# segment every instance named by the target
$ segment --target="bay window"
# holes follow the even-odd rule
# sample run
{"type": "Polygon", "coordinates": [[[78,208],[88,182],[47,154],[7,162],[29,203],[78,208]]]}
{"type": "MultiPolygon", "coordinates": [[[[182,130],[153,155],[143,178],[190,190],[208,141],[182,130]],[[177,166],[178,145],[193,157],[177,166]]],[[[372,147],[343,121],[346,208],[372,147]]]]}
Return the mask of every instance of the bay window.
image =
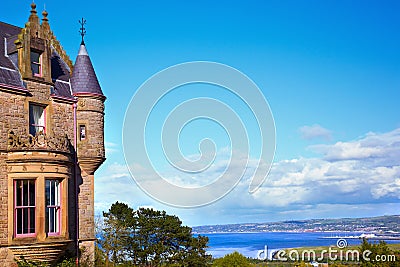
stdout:
{"type": "Polygon", "coordinates": [[[12,181],[13,215],[14,219],[12,224],[14,229],[13,238],[19,239],[22,238],[35,238],[39,240],[44,240],[49,237],[65,237],[66,226],[65,222],[63,205],[68,202],[62,201],[62,198],[67,191],[67,187],[64,183],[65,180],[61,178],[46,178],[45,176],[39,175],[38,177],[32,178],[14,178],[12,181]]]}

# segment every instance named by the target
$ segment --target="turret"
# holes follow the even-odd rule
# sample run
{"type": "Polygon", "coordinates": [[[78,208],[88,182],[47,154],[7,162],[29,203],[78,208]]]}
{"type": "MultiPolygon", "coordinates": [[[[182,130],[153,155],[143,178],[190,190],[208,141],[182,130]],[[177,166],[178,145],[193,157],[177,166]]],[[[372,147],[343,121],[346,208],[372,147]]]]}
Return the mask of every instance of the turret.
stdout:
{"type": "MultiPolygon", "coordinates": [[[[71,79],[71,87],[73,95],[77,98],[76,117],[76,136],[77,170],[75,183],[78,194],[76,203],[79,211],[78,218],[79,222],[76,240],[84,251],[89,251],[90,260],[94,261],[93,253],[95,246],[94,242],[95,238],[94,211],[94,173],[105,160],[104,135],[104,102],[106,98],[103,94],[85,45],[82,33],[82,42],[73,69],[71,79]]],[[[82,19],[82,28],[84,23],[82,19]]]]}
{"type": "Polygon", "coordinates": [[[105,159],[104,136],[104,102],[106,98],[103,94],[91,61],[86,49],[85,43],[82,41],[74,67],[71,79],[71,83],[73,95],[78,98],[77,109],[77,154],[80,167],[88,174],[93,174],[105,159]]]}

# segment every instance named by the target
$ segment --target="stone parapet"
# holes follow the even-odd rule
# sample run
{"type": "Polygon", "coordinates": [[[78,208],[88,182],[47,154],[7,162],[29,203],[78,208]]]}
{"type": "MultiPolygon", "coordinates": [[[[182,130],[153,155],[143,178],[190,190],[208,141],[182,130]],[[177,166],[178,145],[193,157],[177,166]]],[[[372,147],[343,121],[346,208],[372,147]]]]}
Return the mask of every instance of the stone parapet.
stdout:
{"type": "Polygon", "coordinates": [[[10,151],[33,150],[44,150],[57,151],[67,153],[72,153],[72,148],[71,143],[67,135],[63,136],[55,136],[47,135],[41,132],[34,136],[30,134],[17,134],[11,130],[8,134],[8,139],[7,150],[10,151]]]}

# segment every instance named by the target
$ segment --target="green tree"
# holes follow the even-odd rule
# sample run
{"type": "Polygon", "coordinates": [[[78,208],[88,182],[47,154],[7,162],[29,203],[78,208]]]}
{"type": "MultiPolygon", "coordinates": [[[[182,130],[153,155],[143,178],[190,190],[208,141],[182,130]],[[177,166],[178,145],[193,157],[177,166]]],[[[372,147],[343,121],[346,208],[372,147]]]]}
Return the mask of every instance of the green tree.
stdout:
{"type": "Polygon", "coordinates": [[[211,256],[207,254],[205,249],[207,246],[208,241],[208,237],[202,236],[199,235],[198,237],[194,237],[190,239],[186,248],[184,260],[182,262],[184,263],[183,266],[189,266],[187,267],[195,266],[200,267],[207,266],[211,265],[209,263],[211,260],[211,256]]]}
{"type": "Polygon", "coordinates": [[[378,243],[369,243],[364,237],[359,249],[360,253],[361,265],[363,267],[371,267],[375,266],[384,267],[391,267],[400,266],[400,260],[399,256],[394,254],[394,252],[389,249],[386,242],[382,241],[378,243]]]}
{"type": "Polygon", "coordinates": [[[178,266],[206,266],[210,256],[206,254],[205,250],[208,242],[208,238],[203,236],[193,237],[191,228],[183,225],[177,216],[168,215],[165,211],[158,211],[151,209],[140,208],[136,213],[137,217],[137,225],[135,235],[136,245],[138,255],[136,263],[144,265],[160,266],[162,264],[178,264],[178,266]],[[196,264],[190,264],[191,262],[196,264]]]}
{"type": "Polygon", "coordinates": [[[131,228],[135,220],[134,218],[135,212],[127,205],[123,203],[119,203],[118,201],[112,205],[108,212],[103,212],[104,222],[102,238],[100,240],[100,244],[107,257],[106,262],[107,266],[110,260],[112,263],[117,264],[125,262],[129,260],[129,256],[127,248],[131,240],[131,228]]]}
{"type": "Polygon", "coordinates": [[[211,258],[206,252],[208,238],[203,236],[193,237],[191,228],[183,225],[177,216],[169,215],[164,211],[159,211],[146,208],[139,208],[136,212],[125,204],[117,202],[111,206],[109,211],[103,213],[104,218],[103,235],[102,233],[101,247],[107,256],[107,260],[113,264],[120,264],[140,266],[207,266],[211,258]]]}
{"type": "Polygon", "coordinates": [[[252,266],[249,262],[247,258],[238,252],[236,250],[234,253],[228,254],[221,258],[215,259],[212,266],[215,267],[248,267],[252,266]]]}

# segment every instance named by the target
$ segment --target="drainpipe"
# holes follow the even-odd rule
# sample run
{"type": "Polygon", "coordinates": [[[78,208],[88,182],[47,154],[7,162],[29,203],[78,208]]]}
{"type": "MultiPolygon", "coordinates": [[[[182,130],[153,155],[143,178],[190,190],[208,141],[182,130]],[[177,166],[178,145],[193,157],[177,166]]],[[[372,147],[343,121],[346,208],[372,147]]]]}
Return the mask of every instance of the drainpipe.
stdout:
{"type": "Polygon", "coordinates": [[[77,146],[77,104],[76,101],[73,105],[73,112],[74,142],[74,147],[75,151],[74,156],[74,165],[75,195],[75,207],[76,217],[75,215],[76,223],[76,266],[79,266],[79,217],[78,196],[78,188],[79,190],[78,181],[78,167],[77,146]]]}

